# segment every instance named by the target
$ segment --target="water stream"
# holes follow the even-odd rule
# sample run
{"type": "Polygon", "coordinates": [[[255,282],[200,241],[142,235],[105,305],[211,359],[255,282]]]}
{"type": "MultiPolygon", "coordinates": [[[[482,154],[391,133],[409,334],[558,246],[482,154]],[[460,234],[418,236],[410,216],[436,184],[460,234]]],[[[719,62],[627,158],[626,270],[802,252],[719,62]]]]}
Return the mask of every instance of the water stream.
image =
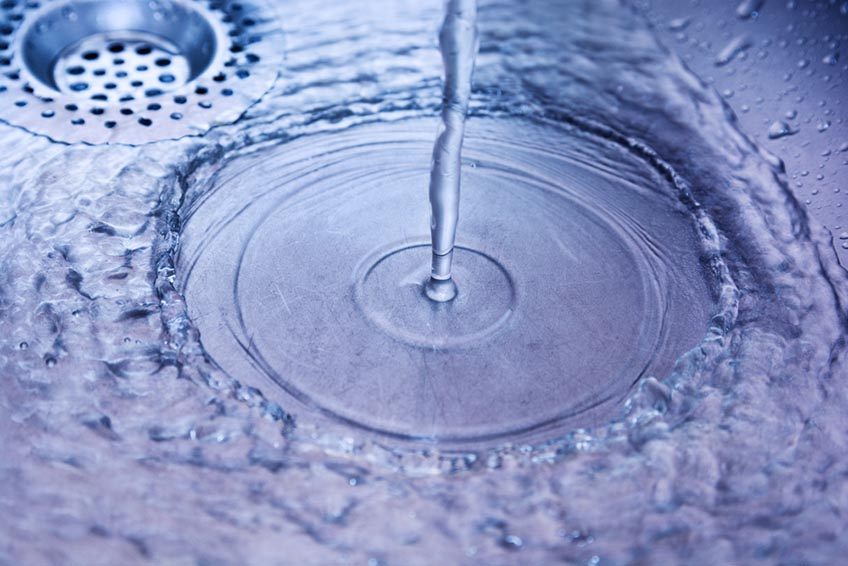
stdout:
{"type": "Polygon", "coordinates": [[[457,344],[441,344],[419,319],[388,316],[370,300],[398,287],[372,264],[408,272],[412,288],[425,280],[430,256],[426,197],[427,162],[441,105],[442,69],[435,36],[443,16],[439,3],[293,0],[274,4],[284,28],[286,62],[274,89],[236,123],[205,135],[135,147],[62,145],[4,125],[0,158],[0,512],[11,518],[0,531],[0,563],[289,563],[426,564],[436,555],[445,563],[828,563],[845,553],[845,393],[846,275],[835,259],[828,235],[790,192],[780,160],[750,142],[719,95],[688,71],[632,9],[616,1],[479,2],[479,44],[462,165],[463,214],[454,267],[461,295],[446,305],[486,314],[446,329],[457,344]],[[511,350],[493,341],[524,320],[555,321],[537,330],[533,355],[509,367],[511,350]],[[434,384],[407,370],[466,360],[477,364],[464,381],[434,384]],[[471,303],[475,282],[460,269],[486,273],[488,311],[471,303]],[[516,266],[528,238],[538,251],[516,266]],[[361,343],[337,331],[359,324],[361,343]],[[351,371],[351,351],[364,361],[351,371]],[[472,356],[444,356],[456,347],[472,356]]]}
{"type": "Polygon", "coordinates": [[[457,293],[456,285],[451,276],[451,268],[459,216],[461,171],[461,152],[478,42],[476,23],[477,15],[476,0],[449,2],[446,7],[446,15],[440,34],[440,46],[444,67],[445,80],[442,107],[442,123],[434,146],[430,179],[432,258],[431,276],[425,288],[428,297],[436,301],[443,302],[453,300],[457,293]]]}

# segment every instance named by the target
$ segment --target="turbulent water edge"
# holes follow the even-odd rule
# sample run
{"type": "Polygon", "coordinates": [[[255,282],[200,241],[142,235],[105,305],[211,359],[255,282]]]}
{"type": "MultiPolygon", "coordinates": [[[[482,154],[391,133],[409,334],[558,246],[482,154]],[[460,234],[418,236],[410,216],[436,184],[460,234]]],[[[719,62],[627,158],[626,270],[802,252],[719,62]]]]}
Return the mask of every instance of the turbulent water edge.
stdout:
{"type": "Polygon", "coordinates": [[[714,271],[719,308],[706,341],[681,359],[673,375],[646,379],[638,385],[622,418],[599,430],[581,431],[538,447],[513,446],[477,453],[396,450],[365,438],[321,433],[275,401],[275,395],[225,375],[209,363],[176,286],[182,209],[202,198],[215,172],[240,155],[303,136],[373,122],[435,115],[439,102],[439,62],[433,39],[441,8],[400,1],[394,7],[293,2],[280,7],[288,31],[287,66],[277,87],[238,124],[205,137],[140,147],[61,147],[17,131],[5,133],[0,301],[0,402],[3,408],[0,510],[13,520],[0,534],[0,562],[113,563],[147,559],[185,563],[425,563],[434,555],[447,562],[623,564],[640,563],[826,563],[847,550],[840,537],[848,504],[845,408],[846,279],[822,230],[812,223],[787,187],[779,161],[755,147],[736,128],[728,108],[661,46],[628,8],[617,2],[577,2],[565,9],[544,1],[518,6],[505,2],[480,2],[481,44],[471,116],[520,116],[565,124],[607,139],[648,161],[676,186],[712,247],[703,264],[714,271]]]}

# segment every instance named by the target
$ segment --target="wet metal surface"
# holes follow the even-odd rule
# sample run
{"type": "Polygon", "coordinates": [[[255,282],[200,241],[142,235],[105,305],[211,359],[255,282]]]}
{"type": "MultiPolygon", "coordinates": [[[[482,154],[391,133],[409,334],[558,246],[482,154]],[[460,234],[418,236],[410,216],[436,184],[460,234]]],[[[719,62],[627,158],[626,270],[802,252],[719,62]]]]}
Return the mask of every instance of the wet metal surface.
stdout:
{"type": "MultiPolygon", "coordinates": [[[[429,131],[403,131],[423,158],[391,154],[405,170],[418,167],[426,237],[426,160],[438,120],[442,72],[435,36],[443,15],[440,2],[274,2],[284,29],[286,61],[277,85],[237,122],[191,137],[134,147],[57,144],[16,127],[3,127],[0,162],[0,496],[0,558],[2,563],[377,564],[481,563],[654,564],[674,563],[821,564],[837,562],[845,554],[846,458],[845,273],[836,262],[830,235],[804,205],[807,161],[829,148],[824,183],[844,179],[838,116],[820,133],[808,112],[799,124],[782,117],[797,134],[769,139],[771,116],[757,115],[763,130],[748,123],[758,107],[739,92],[729,98],[700,81],[666,48],[639,15],[619,2],[480,2],[480,48],[469,120],[469,183],[493,173],[485,162],[493,151],[485,133],[518,133],[523,145],[560,137],[574,167],[590,176],[614,178],[622,191],[633,159],[660,178],[648,188],[674,195],[680,216],[651,227],[688,226],[700,246],[698,259],[713,307],[697,340],[685,347],[671,369],[638,378],[615,411],[590,428],[565,430],[542,441],[462,449],[393,443],[353,426],[331,425],[315,408],[302,408],[276,383],[220,368],[192,303],[180,291],[192,281],[180,259],[191,250],[190,212],[219,197],[220,179],[253,162],[272,168],[305,153],[362,151],[376,131],[394,135],[406,124],[429,124],[429,131]],[[750,113],[734,112],[723,101],[750,105],[750,113]],[[757,136],[776,156],[749,141],[757,136]],[[778,156],[792,165],[784,174],[778,156]]],[[[775,59],[796,60],[788,45],[840,20],[840,3],[799,1],[804,26],[774,28],[771,46],[751,45],[717,68],[713,62],[734,35],[705,48],[710,67],[726,74],[762,49],[775,59]]],[[[688,34],[726,18],[732,27],[763,22],[769,10],[784,17],[785,2],[764,2],[760,19],[739,19],[737,2],[715,2],[706,16],[693,10],[688,34]]],[[[802,73],[788,83],[836,108],[839,89],[819,88],[802,73]]],[[[844,48],[845,31],[816,34],[840,45],[810,63],[844,48]]],[[[280,309],[281,301],[271,292],[250,308],[280,309]]],[[[845,75],[841,58],[829,82],[844,89],[845,75]]],[[[349,179],[333,188],[368,192],[349,179]]],[[[641,187],[647,176],[638,168],[629,185],[641,187]]]]}

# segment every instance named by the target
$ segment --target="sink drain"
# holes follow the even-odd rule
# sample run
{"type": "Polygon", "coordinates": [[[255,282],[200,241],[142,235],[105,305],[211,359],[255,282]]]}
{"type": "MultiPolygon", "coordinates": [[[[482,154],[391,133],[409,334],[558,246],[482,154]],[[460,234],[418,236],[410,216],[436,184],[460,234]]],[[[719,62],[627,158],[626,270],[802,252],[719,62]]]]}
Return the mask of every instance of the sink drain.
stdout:
{"type": "Polygon", "coordinates": [[[662,178],[635,155],[579,131],[517,119],[477,117],[470,122],[463,153],[472,166],[463,171],[464,222],[454,265],[459,294],[451,303],[434,303],[425,297],[422,286],[429,276],[431,259],[426,183],[432,146],[432,121],[422,120],[367,125],[304,138],[232,160],[184,211],[177,271],[189,313],[202,338],[204,351],[223,371],[276,397],[307,426],[311,424],[348,436],[357,430],[386,439],[442,444],[461,448],[546,440],[580,427],[601,426],[620,413],[621,403],[641,376],[670,374],[677,358],[702,339],[714,306],[700,259],[698,233],[662,178]],[[604,163],[616,163],[616,175],[609,172],[604,163]]]}
{"type": "Polygon", "coordinates": [[[233,122],[269,88],[276,76],[276,54],[269,36],[279,32],[264,6],[253,1],[151,0],[82,0],[46,2],[2,0],[0,7],[0,120],[59,141],[97,144],[110,142],[134,144],[200,134],[215,125],[233,122]]]}

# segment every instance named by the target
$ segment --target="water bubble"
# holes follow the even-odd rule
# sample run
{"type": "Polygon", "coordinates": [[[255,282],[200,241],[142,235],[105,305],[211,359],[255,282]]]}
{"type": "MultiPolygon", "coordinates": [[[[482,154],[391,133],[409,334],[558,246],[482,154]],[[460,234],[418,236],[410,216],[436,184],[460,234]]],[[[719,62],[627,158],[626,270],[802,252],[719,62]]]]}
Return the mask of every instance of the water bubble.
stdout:
{"type": "Polygon", "coordinates": [[[777,139],[796,134],[798,130],[793,128],[785,122],[777,120],[773,122],[768,129],[768,139],[777,139]]]}
{"type": "Polygon", "coordinates": [[[563,532],[562,535],[564,537],[568,537],[571,543],[579,547],[584,547],[590,544],[595,540],[593,535],[587,532],[584,532],[580,530],[574,530],[570,532],[563,532]]]}

